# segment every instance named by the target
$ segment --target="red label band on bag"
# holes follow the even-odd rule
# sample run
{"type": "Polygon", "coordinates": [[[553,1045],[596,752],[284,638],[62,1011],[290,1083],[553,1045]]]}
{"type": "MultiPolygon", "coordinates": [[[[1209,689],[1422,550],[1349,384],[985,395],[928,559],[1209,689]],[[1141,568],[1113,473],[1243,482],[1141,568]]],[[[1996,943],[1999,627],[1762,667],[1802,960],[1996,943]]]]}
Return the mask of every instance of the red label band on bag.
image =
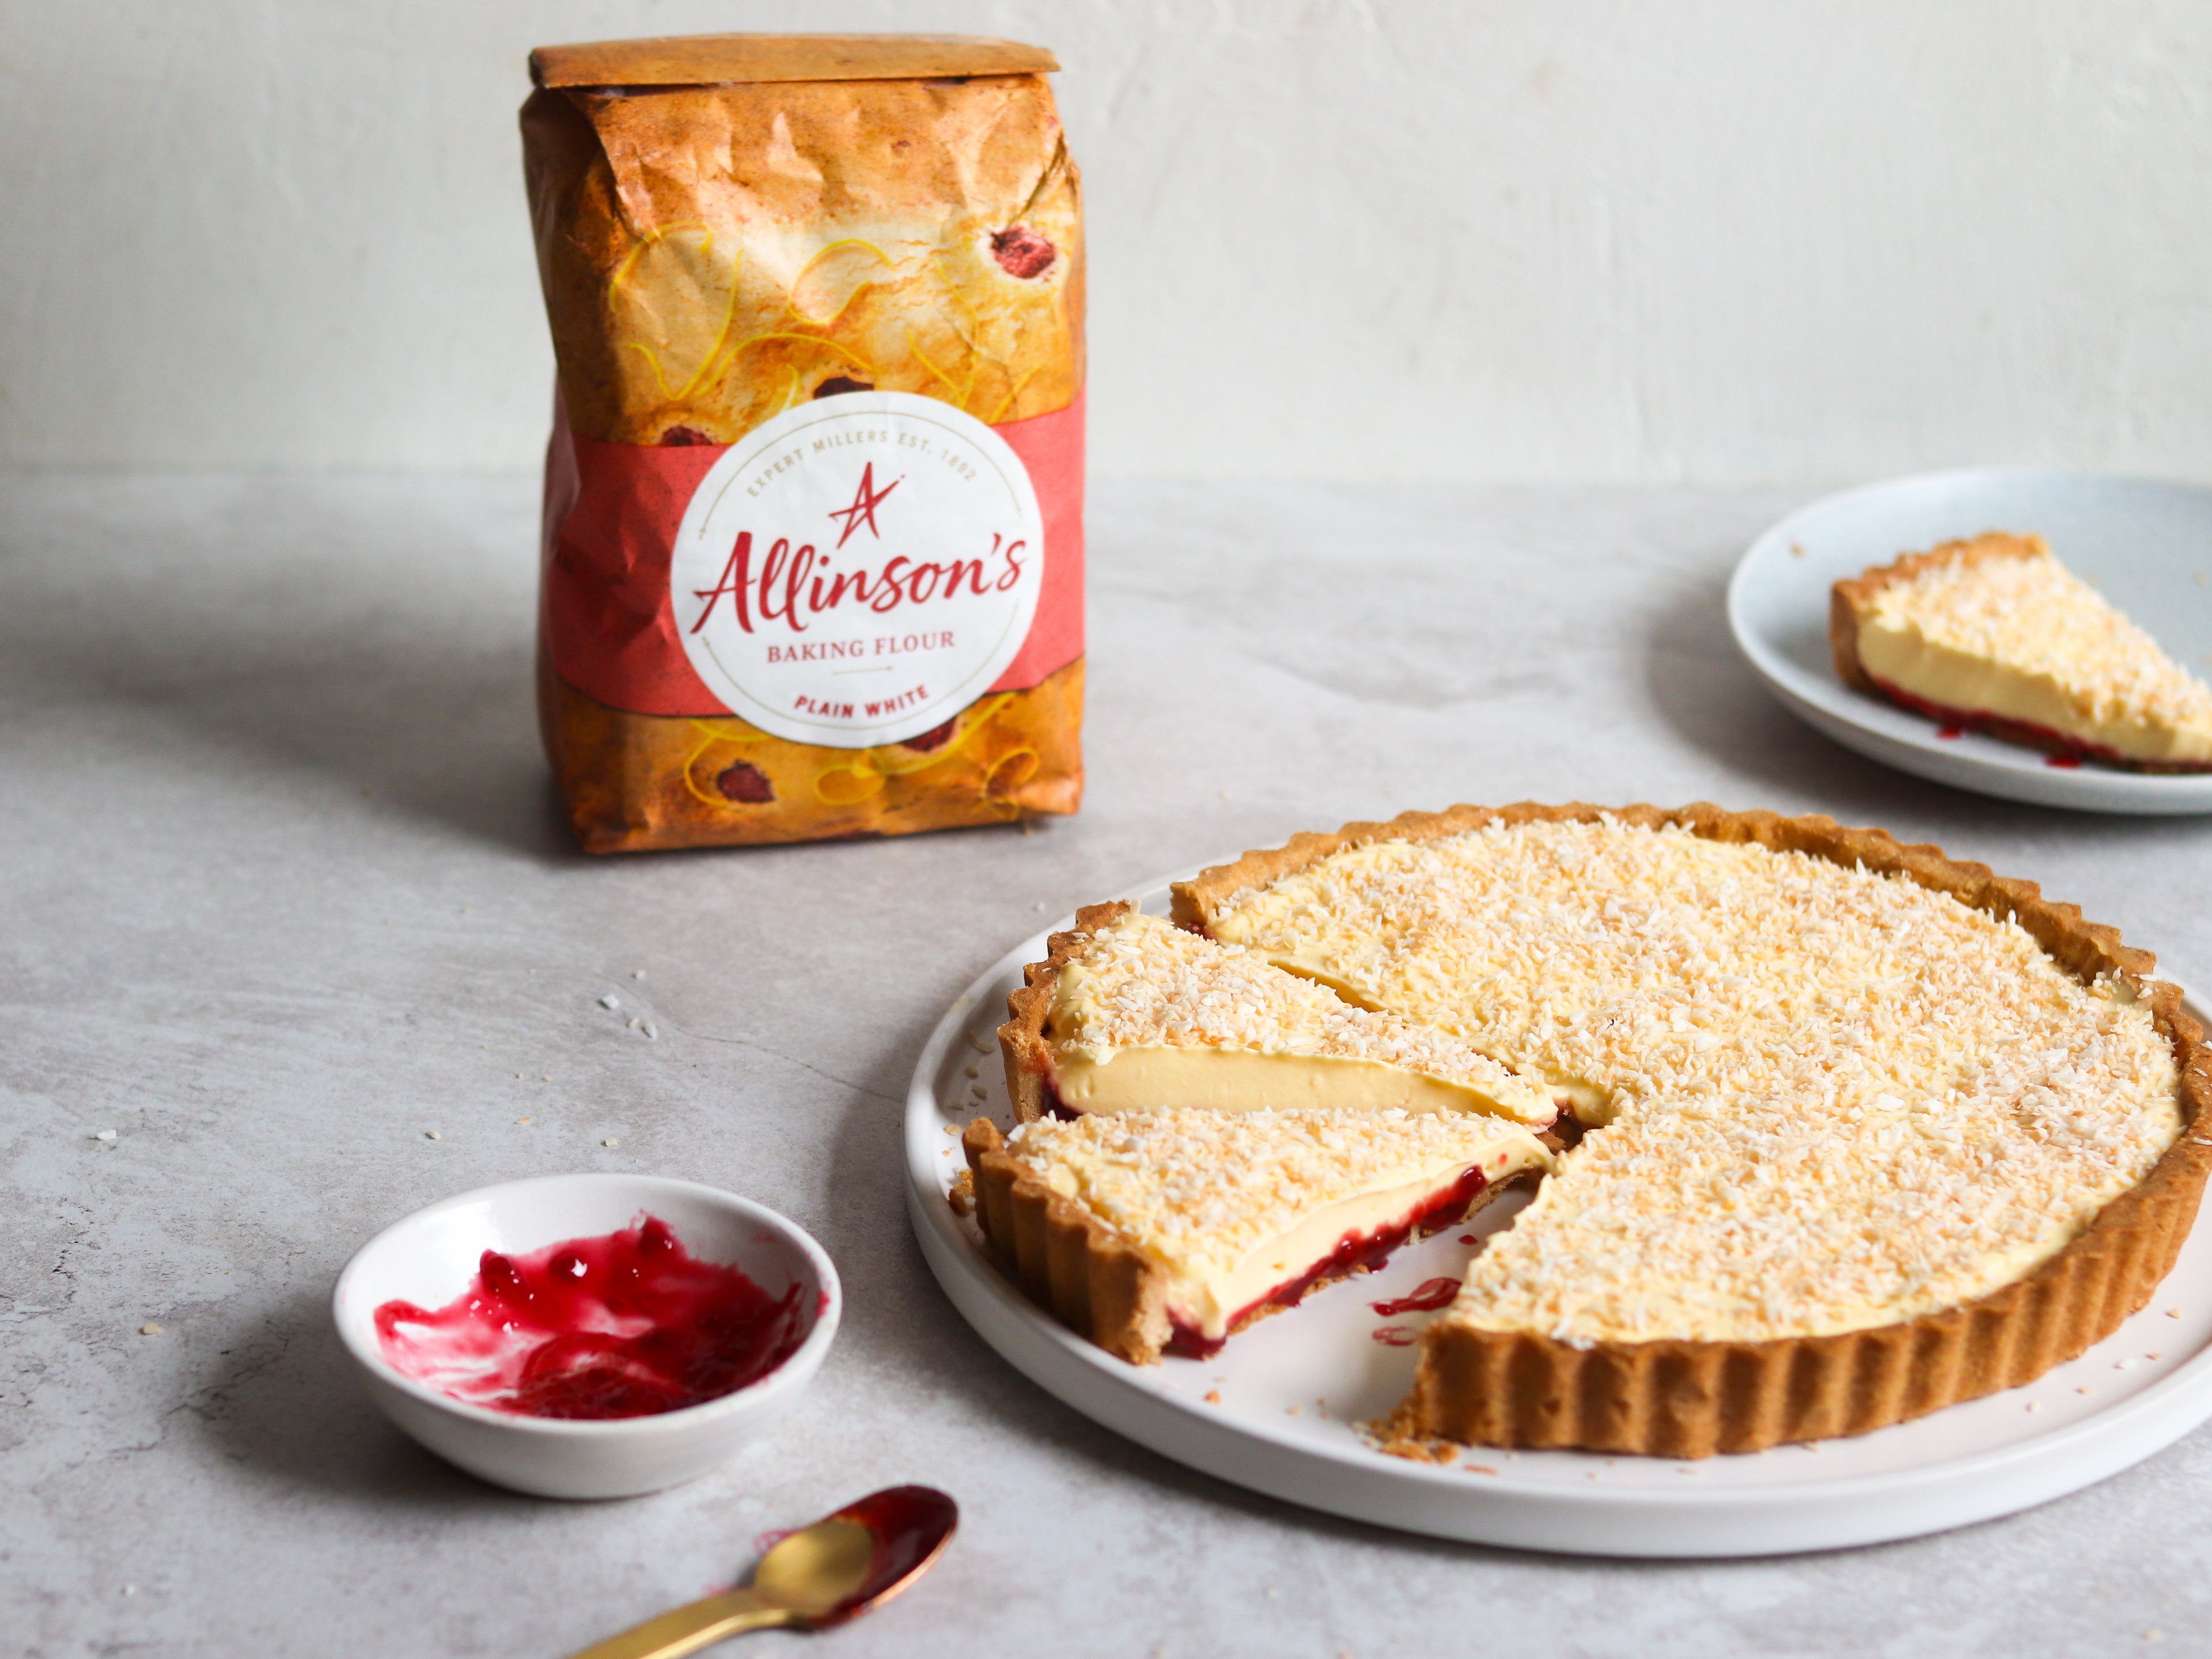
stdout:
{"type": "Polygon", "coordinates": [[[573,434],[559,413],[548,465],[543,624],[555,671],[570,685],[607,706],[654,716],[737,717],[792,741],[853,749],[897,742],[934,728],[986,693],[1031,687],[1083,654],[1083,404],[994,428],[939,401],[896,392],[845,393],[788,410],[731,446],[642,446],[603,442],[573,434]]]}

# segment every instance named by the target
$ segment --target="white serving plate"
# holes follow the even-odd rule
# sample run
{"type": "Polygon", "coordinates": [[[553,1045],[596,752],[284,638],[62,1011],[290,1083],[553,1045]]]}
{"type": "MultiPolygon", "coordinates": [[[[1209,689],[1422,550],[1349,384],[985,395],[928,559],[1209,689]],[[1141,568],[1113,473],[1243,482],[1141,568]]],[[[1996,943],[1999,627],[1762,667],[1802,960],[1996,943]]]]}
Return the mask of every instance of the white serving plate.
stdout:
{"type": "Polygon", "coordinates": [[[1945,739],[1934,721],[1849,689],[1835,674],[1826,634],[1831,584],[1905,553],[1995,528],[2042,535],[2068,567],[2092,581],[2176,659],[2202,677],[2212,665],[2212,489],[2172,482],[2043,471],[1994,469],[1941,472],[1899,478],[1831,496],[1798,510],[1760,535],[1738,564],[1728,592],[1729,625],[1746,659],[1782,702],[1814,727],[1852,750],[1908,772],[1978,793],[2051,806],[2140,815],[2212,812],[2212,775],[2142,775],[2095,766],[2052,767],[2042,753],[1972,732],[1945,739]]]}
{"type": "MultiPolygon", "coordinates": [[[[1024,965],[1046,955],[1042,933],[1012,950],[956,1000],[925,1045],[910,1086],[905,1127],[910,1218],[926,1258],[952,1303],[999,1354],[1068,1405],[1154,1451],[1239,1485],[1336,1515],[1455,1540],[1581,1554],[1685,1558],[1803,1552],[1909,1537],[2010,1513],[2084,1487],[2159,1451],[2212,1414],[2212,1228],[2193,1235],[2154,1302],[2099,1346],[2027,1386],[1866,1436],[1695,1462],[1473,1448],[1449,1466],[1418,1463],[1370,1449],[1357,1426],[1389,1411],[1410,1386],[1417,1350],[1376,1341],[1378,1326],[1418,1327],[1427,1315],[1379,1318],[1369,1304],[1462,1267],[1469,1251],[1459,1240],[1504,1224],[1510,1197],[1459,1227],[1402,1250],[1382,1273],[1340,1283],[1235,1337],[1214,1359],[1131,1367],[1075,1336],[1025,1299],[991,1264],[971,1224],[954,1217],[945,1194],[962,1159],[956,1132],[979,1114],[1012,1122],[994,1033],[1024,965]]],[[[1167,910],[1165,880],[1126,896],[1150,912],[1167,910]]]]}

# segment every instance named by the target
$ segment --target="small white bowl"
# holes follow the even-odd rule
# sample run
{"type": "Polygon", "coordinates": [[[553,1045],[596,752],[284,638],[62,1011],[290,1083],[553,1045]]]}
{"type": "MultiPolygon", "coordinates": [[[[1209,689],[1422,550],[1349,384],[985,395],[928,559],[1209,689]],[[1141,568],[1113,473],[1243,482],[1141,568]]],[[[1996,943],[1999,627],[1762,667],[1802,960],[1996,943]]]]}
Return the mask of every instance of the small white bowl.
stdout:
{"type": "Polygon", "coordinates": [[[805,1231],[767,1207],[717,1189],[682,1181],[617,1174],[574,1174],[517,1181],[451,1197],[398,1221],[362,1246],[340,1273],[332,1298],[337,1331],[377,1405],[404,1431],[440,1456],[492,1483],[532,1494],[566,1498],[605,1498],[655,1492],[704,1474],[784,1413],[823,1362],[842,1310],[839,1279],[827,1254],[805,1231]],[[716,1400],[656,1415],[608,1420],[569,1420],[515,1415],[465,1403],[400,1373],[382,1355],[374,1324],[375,1309],[394,1297],[436,1309],[459,1297],[477,1273],[483,1250],[522,1254],[567,1239],[602,1236],[635,1224],[642,1212],[662,1218],[690,1252],[705,1260],[738,1267],[773,1297],[798,1283],[806,1331],[799,1347],[767,1377],[716,1400]]]}

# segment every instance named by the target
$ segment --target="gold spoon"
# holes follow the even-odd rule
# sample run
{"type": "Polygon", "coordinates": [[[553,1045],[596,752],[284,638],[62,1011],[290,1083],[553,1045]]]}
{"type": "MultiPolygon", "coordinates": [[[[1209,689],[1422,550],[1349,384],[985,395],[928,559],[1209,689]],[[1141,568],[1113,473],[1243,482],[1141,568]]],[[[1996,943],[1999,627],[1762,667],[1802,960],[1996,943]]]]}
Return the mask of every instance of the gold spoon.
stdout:
{"type": "Polygon", "coordinates": [[[899,1593],[933,1564],[956,1530],[958,1510],[951,1497],[931,1487],[909,1486],[880,1490],[780,1540],[760,1558],[750,1584],[678,1607],[575,1654],[570,1659],[678,1659],[736,1634],[767,1628],[823,1629],[848,1620],[899,1593]]]}

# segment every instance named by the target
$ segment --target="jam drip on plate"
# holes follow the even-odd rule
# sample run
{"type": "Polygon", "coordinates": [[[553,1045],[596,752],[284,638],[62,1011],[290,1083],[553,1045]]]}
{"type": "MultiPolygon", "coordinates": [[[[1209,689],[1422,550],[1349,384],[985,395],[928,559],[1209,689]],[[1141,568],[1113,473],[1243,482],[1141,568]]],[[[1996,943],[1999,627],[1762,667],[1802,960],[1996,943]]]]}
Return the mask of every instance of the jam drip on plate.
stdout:
{"type": "MultiPolygon", "coordinates": [[[[1459,1221],[1489,1185],[1480,1168],[1470,1167],[1449,1186],[1431,1195],[1400,1221],[1369,1232],[1349,1232],[1329,1254],[1308,1269],[1279,1285],[1236,1314],[1227,1325],[1232,1334],[1265,1312],[1294,1306],[1311,1290],[1355,1273],[1378,1270],[1397,1248],[1416,1235],[1428,1233],[1459,1221]]],[[[1204,1359],[1221,1351],[1227,1337],[1209,1337],[1177,1320],[1165,1351],[1184,1357],[1204,1359]]]]}
{"type": "Polygon", "coordinates": [[[1392,1317],[1411,1311],[1434,1311],[1448,1305],[1455,1298],[1462,1283],[1455,1278],[1438,1277],[1425,1280],[1407,1296],[1395,1299],[1374,1302],[1370,1305],[1374,1312],[1385,1317],[1392,1317]]]}
{"type": "Polygon", "coordinates": [[[476,1276],[459,1298],[434,1312],[399,1299],[380,1304],[374,1317],[383,1355],[400,1372],[463,1401],[520,1415],[569,1419],[615,1419],[656,1414],[720,1398],[763,1378],[789,1358],[805,1338],[798,1284],[775,1298],[738,1267],[702,1261],[691,1255],[662,1220],[646,1216],[635,1225],[605,1236],[568,1240],[521,1255],[484,1251],[476,1276]]]}

